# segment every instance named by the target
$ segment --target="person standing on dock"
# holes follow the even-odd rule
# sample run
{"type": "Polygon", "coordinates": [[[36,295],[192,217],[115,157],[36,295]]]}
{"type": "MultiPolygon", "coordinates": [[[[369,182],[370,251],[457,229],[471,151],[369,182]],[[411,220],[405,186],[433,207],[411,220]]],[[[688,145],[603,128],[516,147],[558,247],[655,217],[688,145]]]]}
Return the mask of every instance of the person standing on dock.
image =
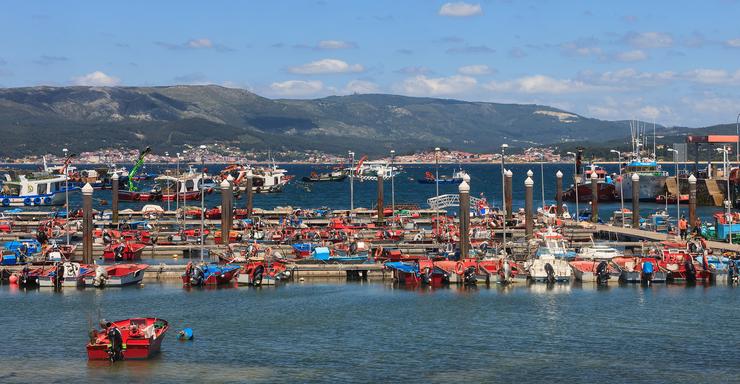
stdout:
{"type": "Polygon", "coordinates": [[[701,229],[702,223],[701,218],[697,217],[695,221],[693,229],[693,233],[698,236],[702,235],[701,234],[701,229]]]}
{"type": "Polygon", "coordinates": [[[681,240],[686,240],[688,228],[688,223],[684,216],[681,216],[681,217],[678,222],[678,227],[680,235],[681,240]]]}

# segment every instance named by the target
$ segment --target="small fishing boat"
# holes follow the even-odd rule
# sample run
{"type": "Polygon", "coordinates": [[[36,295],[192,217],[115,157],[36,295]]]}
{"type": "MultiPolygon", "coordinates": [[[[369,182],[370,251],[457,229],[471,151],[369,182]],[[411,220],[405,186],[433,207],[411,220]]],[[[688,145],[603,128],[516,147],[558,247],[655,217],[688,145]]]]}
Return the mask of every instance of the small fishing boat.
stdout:
{"type": "Polygon", "coordinates": [[[417,263],[396,261],[394,262],[388,262],[384,263],[385,267],[393,272],[394,280],[403,285],[412,286],[420,284],[421,280],[419,265],[417,263]]]}
{"type": "Polygon", "coordinates": [[[459,169],[450,176],[442,175],[437,179],[433,173],[429,171],[425,172],[424,178],[417,179],[417,182],[421,184],[458,184],[462,182],[464,178],[468,175],[466,171],[459,169]]]}
{"type": "Polygon", "coordinates": [[[19,239],[6,242],[2,245],[4,250],[0,262],[1,265],[13,265],[26,263],[29,259],[41,254],[42,246],[36,239],[19,239]]]}
{"type": "Polygon", "coordinates": [[[145,264],[115,264],[113,265],[101,265],[84,275],[83,280],[85,286],[100,287],[118,287],[122,286],[140,284],[143,279],[145,272],[149,265],[145,264]]]}
{"type": "Polygon", "coordinates": [[[64,262],[56,265],[56,267],[48,269],[42,274],[38,276],[39,287],[76,287],[83,284],[83,276],[91,269],[89,266],[74,262],[64,262]]]}
{"type": "Polygon", "coordinates": [[[267,285],[276,285],[278,282],[288,280],[292,274],[287,269],[284,263],[278,262],[274,262],[268,263],[263,260],[255,260],[249,262],[243,266],[237,277],[237,284],[256,286],[267,285]]]}
{"type": "Polygon", "coordinates": [[[162,341],[169,327],[168,321],[157,318],[133,318],[112,322],[101,322],[101,330],[90,330],[90,340],[86,347],[89,360],[108,360],[113,361],[139,359],[148,359],[160,351],[162,341]]]}
{"type": "Polygon", "coordinates": [[[368,253],[360,254],[345,254],[344,256],[338,255],[333,255],[328,247],[315,247],[310,257],[314,260],[319,261],[326,263],[349,264],[359,264],[363,263],[368,260],[368,253]]]}
{"type": "Polygon", "coordinates": [[[609,280],[618,281],[621,272],[607,261],[608,260],[576,260],[569,262],[569,263],[572,268],[576,281],[589,282],[595,282],[599,284],[607,284],[609,280]]]}
{"type": "Polygon", "coordinates": [[[616,257],[622,256],[621,252],[614,248],[604,244],[592,244],[591,246],[583,247],[580,250],[576,255],[576,259],[583,260],[610,260],[616,257]]]}
{"type": "Polygon", "coordinates": [[[194,286],[215,285],[228,284],[237,276],[240,271],[240,266],[236,265],[221,265],[213,263],[209,264],[205,263],[200,264],[196,264],[189,262],[186,267],[185,273],[182,276],[183,284],[187,286],[194,286]]]}
{"type": "Polygon", "coordinates": [[[528,278],[534,282],[545,282],[549,283],[564,282],[570,281],[571,277],[571,267],[565,259],[560,259],[548,254],[543,254],[537,258],[529,260],[524,263],[524,268],[527,272],[528,278]]]}
{"type": "Polygon", "coordinates": [[[43,267],[32,268],[27,265],[25,265],[20,272],[15,274],[17,277],[17,284],[22,287],[31,287],[39,285],[39,277],[46,271],[48,270],[43,267]]]}
{"type": "Polygon", "coordinates": [[[105,247],[103,254],[103,259],[107,261],[129,261],[141,259],[141,255],[145,246],[145,244],[135,241],[113,241],[105,247]]]}
{"type": "Polygon", "coordinates": [[[332,171],[333,172],[323,173],[311,172],[310,176],[304,176],[301,180],[304,182],[339,182],[344,180],[347,178],[347,174],[341,171],[342,170],[332,171]]]}
{"type": "Polygon", "coordinates": [[[49,247],[43,248],[41,260],[34,260],[34,264],[43,263],[47,263],[62,262],[67,261],[71,259],[74,253],[78,246],[74,244],[60,244],[53,242],[49,247]]]}
{"type": "Polygon", "coordinates": [[[619,271],[619,280],[628,283],[665,283],[667,278],[666,272],[660,267],[655,257],[634,257],[620,256],[612,259],[612,265],[616,267],[619,271]]]}
{"type": "MultiPolygon", "coordinates": [[[[67,174],[57,175],[41,172],[18,173],[20,171],[9,171],[4,177],[0,193],[0,206],[5,207],[41,206],[62,205],[65,203],[65,182],[68,178],[67,174]]],[[[80,189],[69,186],[70,192],[80,189]]]]}

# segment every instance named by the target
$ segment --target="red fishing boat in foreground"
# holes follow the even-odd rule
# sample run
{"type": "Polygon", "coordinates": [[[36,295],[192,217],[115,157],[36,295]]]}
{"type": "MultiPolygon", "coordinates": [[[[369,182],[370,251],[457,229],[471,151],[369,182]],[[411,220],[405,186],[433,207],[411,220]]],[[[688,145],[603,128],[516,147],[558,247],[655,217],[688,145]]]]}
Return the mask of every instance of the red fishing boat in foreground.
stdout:
{"type": "Polygon", "coordinates": [[[160,351],[162,341],[169,326],[167,321],[159,318],[133,318],[114,322],[101,323],[102,331],[90,330],[90,341],[87,345],[88,360],[108,360],[112,361],[138,359],[148,359],[160,351]]]}

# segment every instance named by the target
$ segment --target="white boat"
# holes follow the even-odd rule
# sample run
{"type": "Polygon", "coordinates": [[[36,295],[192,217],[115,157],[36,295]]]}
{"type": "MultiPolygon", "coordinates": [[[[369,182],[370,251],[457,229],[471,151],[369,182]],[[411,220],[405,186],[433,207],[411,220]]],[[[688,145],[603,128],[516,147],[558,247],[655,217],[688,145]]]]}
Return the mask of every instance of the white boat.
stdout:
{"type": "Polygon", "coordinates": [[[530,280],[537,282],[568,282],[571,278],[571,267],[565,259],[560,259],[548,254],[546,254],[534,259],[529,260],[524,263],[524,268],[527,272],[527,275],[530,280]]]}
{"type": "Polygon", "coordinates": [[[607,245],[599,244],[594,244],[591,246],[581,248],[577,255],[577,259],[588,260],[604,260],[608,261],[616,257],[622,256],[622,253],[616,249],[607,245]]]}
{"type": "Polygon", "coordinates": [[[290,178],[287,174],[287,170],[280,168],[275,164],[268,167],[234,166],[228,167],[222,172],[221,177],[226,177],[227,174],[232,176],[239,191],[246,191],[246,185],[247,175],[250,171],[252,175],[252,190],[256,193],[270,193],[281,192],[285,186],[289,182],[290,178]]]}
{"type": "Polygon", "coordinates": [[[46,275],[39,276],[39,287],[53,287],[54,285],[57,274],[61,272],[61,280],[60,287],[76,287],[83,284],[83,275],[89,271],[78,263],[74,262],[64,262],[54,271],[46,275]]]}
{"type": "MultiPolygon", "coordinates": [[[[10,171],[5,174],[0,195],[0,203],[3,207],[16,206],[41,206],[64,205],[65,201],[65,182],[69,176],[65,175],[56,175],[43,172],[33,172],[22,174],[15,171],[10,171]]],[[[70,187],[70,192],[77,189],[70,187]]]]}
{"type": "Polygon", "coordinates": [[[391,166],[390,164],[382,161],[361,161],[355,169],[350,168],[345,171],[351,174],[354,173],[354,178],[364,181],[377,180],[380,174],[386,181],[393,177],[398,176],[401,172],[401,168],[396,165],[391,166]]]}

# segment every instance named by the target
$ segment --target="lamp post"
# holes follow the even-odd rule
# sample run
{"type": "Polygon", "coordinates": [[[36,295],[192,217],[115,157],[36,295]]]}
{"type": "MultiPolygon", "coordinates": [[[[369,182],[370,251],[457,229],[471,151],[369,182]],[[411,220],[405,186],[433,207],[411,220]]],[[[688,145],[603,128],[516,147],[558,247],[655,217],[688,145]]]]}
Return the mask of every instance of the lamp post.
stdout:
{"type": "Polygon", "coordinates": [[[350,174],[350,211],[354,210],[354,183],[355,163],[354,165],[355,159],[355,154],[353,151],[349,151],[348,153],[351,159],[350,174]]]}
{"type": "Polygon", "coordinates": [[[567,152],[566,154],[574,156],[574,186],[575,194],[576,220],[578,223],[580,214],[579,209],[578,185],[578,178],[577,159],[577,155],[573,152],[567,152]]]}
{"type": "Polygon", "coordinates": [[[505,151],[508,147],[508,144],[505,143],[501,145],[501,166],[502,188],[502,223],[503,221],[502,230],[503,230],[502,237],[502,241],[504,253],[506,249],[506,214],[507,210],[505,194],[505,179],[506,175],[505,164],[505,151]]]}
{"type": "Polygon", "coordinates": [[[68,224],[69,220],[69,200],[68,198],[69,194],[69,190],[68,183],[69,175],[67,161],[67,157],[68,149],[63,147],[64,159],[64,168],[63,166],[65,181],[65,208],[66,212],[65,217],[66,246],[70,244],[70,237],[68,224]]]}
{"type": "Polygon", "coordinates": [[[621,211],[620,215],[622,222],[622,226],[624,226],[624,207],[623,186],[624,182],[622,173],[621,162],[621,152],[613,149],[609,151],[612,153],[616,153],[618,157],[619,168],[620,174],[619,172],[620,184],[620,205],[621,211]]]}
{"type": "Polygon", "coordinates": [[[395,214],[395,198],[394,177],[394,166],[395,154],[395,150],[391,150],[390,152],[391,156],[391,170],[390,168],[391,176],[392,200],[392,216],[396,215],[395,214]]]}
{"type": "Polygon", "coordinates": [[[545,199],[544,178],[544,154],[541,154],[540,157],[541,178],[541,189],[542,205],[543,213],[545,210],[545,199]]]}
{"type": "Polygon", "coordinates": [[[731,212],[730,189],[730,181],[728,171],[728,148],[723,147],[716,150],[723,153],[723,157],[724,177],[726,177],[727,182],[726,187],[726,196],[725,205],[727,209],[728,235],[728,240],[731,245],[732,243],[732,216],[731,212]]]}
{"type": "Polygon", "coordinates": [[[435,196],[438,197],[439,195],[439,159],[440,149],[439,147],[435,147],[435,166],[436,170],[435,174],[436,194],[435,196]]]}
{"type": "Polygon", "coordinates": [[[205,227],[205,208],[204,201],[205,191],[204,187],[205,175],[205,160],[206,148],[205,144],[200,146],[201,154],[201,176],[199,185],[201,197],[201,226],[200,241],[201,245],[200,250],[200,257],[201,263],[204,259],[205,227]]]}
{"type": "Polygon", "coordinates": [[[668,148],[668,151],[673,153],[675,167],[677,191],[678,196],[676,196],[677,218],[677,222],[680,218],[680,195],[681,195],[679,178],[678,169],[678,151],[672,148],[668,148]]]}
{"type": "Polygon", "coordinates": [[[180,188],[179,184],[180,174],[180,170],[179,166],[180,166],[181,155],[178,151],[178,153],[176,153],[177,157],[176,170],[176,176],[178,180],[176,182],[176,189],[175,193],[176,201],[176,223],[180,220],[178,219],[179,205],[179,194],[180,188]]]}

